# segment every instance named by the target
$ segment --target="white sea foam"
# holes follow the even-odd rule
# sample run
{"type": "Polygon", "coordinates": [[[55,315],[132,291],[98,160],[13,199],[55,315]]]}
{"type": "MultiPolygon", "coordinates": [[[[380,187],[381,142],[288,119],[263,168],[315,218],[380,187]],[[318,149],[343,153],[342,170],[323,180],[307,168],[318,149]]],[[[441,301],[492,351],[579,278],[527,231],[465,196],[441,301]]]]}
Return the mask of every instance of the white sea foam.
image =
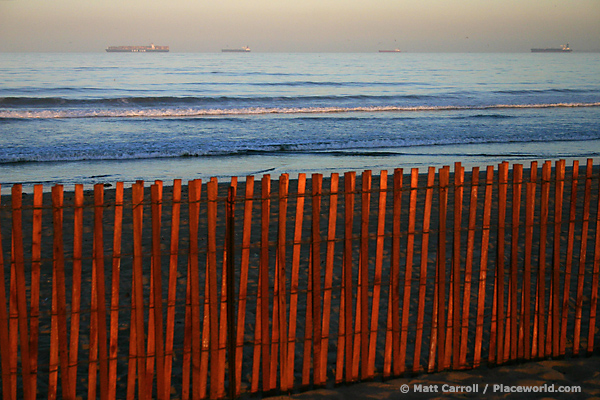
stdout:
{"type": "Polygon", "coordinates": [[[149,108],[127,109],[34,109],[22,110],[18,109],[6,110],[0,110],[0,118],[9,119],[56,119],[79,118],[181,118],[233,116],[277,114],[321,114],[344,113],[412,112],[478,110],[509,109],[571,108],[586,107],[600,107],[600,102],[593,102],[589,103],[560,103],[538,104],[502,104],[475,106],[376,106],[354,107],[285,107],[279,108],[271,107],[223,108],[206,109],[188,108],[149,108]]]}

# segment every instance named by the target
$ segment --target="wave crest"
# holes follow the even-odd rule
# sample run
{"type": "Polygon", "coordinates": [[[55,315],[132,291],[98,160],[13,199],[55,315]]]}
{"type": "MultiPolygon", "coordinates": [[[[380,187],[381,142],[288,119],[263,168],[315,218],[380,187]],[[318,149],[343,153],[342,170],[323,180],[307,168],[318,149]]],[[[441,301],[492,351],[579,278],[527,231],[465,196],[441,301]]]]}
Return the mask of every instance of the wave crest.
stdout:
{"type": "Polygon", "coordinates": [[[600,107],[600,101],[591,103],[560,103],[538,104],[503,104],[475,106],[381,106],[347,107],[256,107],[234,108],[150,108],[108,109],[40,109],[16,110],[0,110],[0,119],[53,119],[82,118],[176,118],[260,115],[271,114],[317,114],[350,113],[411,112],[483,110],[508,109],[572,108],[589,107],[600,107]]]}

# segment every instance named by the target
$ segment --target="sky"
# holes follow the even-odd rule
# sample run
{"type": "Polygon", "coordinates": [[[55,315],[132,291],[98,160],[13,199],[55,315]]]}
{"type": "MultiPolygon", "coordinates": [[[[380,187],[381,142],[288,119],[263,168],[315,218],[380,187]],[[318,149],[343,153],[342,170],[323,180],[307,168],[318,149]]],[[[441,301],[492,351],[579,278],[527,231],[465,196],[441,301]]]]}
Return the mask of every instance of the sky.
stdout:
{"type": "Polygon", "coordinates": [[[253,52],[375,52],[380,49],[399,49],[406,52],[528,52],[531,47],[557,47],[568,42],[574,51],[600,50],[600,0],[309,0],[0,0],[0,52],[101,52],[110,45],[169,45],[172,52],[218,52],[223,48],[250,47],[253,52]]]}

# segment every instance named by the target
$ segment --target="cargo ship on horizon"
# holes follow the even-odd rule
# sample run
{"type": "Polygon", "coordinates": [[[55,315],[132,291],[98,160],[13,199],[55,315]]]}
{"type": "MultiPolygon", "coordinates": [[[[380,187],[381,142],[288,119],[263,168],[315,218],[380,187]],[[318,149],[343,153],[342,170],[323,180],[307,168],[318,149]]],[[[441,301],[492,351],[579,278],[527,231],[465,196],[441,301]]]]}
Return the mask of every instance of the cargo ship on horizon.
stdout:
{"type": "Polygon", "coordinates": [[[567,45],[563,45],[559,48],[532,48],[531,51],[533,53],[565,53],[572,52],[572,50],[569,46],[569,44],[565,44],[567,45]]]}
{"type": "Polygon", "coordinates": [[[169,52],[169,46],[157,46],[153,44],[149,46],[110,46],[106,48],[106,52],[131,52],[135,53],[140,52],[161,52],[159,53],[169,52]]]}
{"type": "Polygon", "coordinates": [[[244,47],[236,49],[222,49],[221,51],[224,53],[246,53],[251,52],[251,49],[247,46],[244,47]]]}

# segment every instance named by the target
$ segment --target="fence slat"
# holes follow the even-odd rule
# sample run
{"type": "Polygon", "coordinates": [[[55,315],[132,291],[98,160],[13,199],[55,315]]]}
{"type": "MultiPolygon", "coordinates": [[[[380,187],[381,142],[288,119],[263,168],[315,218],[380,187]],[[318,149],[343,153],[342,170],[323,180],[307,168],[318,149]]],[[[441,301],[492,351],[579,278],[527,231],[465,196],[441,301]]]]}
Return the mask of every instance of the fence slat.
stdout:
{"type": "MultiPolygon", "coordinates": [[[[356,317],[354,357],[356,358],[355,369],[360,361],[360,379],[368,379],[368,337],[369,333],[368,318],[369,284],[369,259],[368,255],[369,239],[369,220],[370,214],[371,182],[372,174],[370,170],[363,171],[361,182],[362,188],[361,211],[361,227],[358,283],[357,288],[358,292],[356,317]]],[[[359,377],[356,369],[355,377],[359,377]]]]}
{"type": "Polygon", "coordinates": [[[514,164],[513,169],[512,209],[511,255],[509,297],[510,295],[510,333],[509,358],[512,362],[517,359],[518,348],[517,344],[518,340],[517,312],[518,276],[518,260],[520,219],[521,201],[523,174],[523,166],[520,164],[514,164]]]}
{"type": "Polygon", "coordinates": [[[187,400],[190,398],[190,380],[193,361],[192,338],[191,339],[192,325],[191,273],[192,252],[194,245],[198,241],[192,241],[195,236],[193,227],[197,227],[195,206],[192,200],[199,197],[196,188],[195,180],[193,181],[188,181],[187,187],[188,207],[189,218],[188,227],[188,233],[189,237],[186,276],[186,288],[183,347],[182,364],[182,399],[187,400]]]}
{"type": "Polygon", "coordinates": [[[236,350],[235,365],[236,371],[235,380],[236,396],[241,395],[242,364],[245,327],[247,296],[248,274],[249,265],[250,245],[252,221],[252,212],[254,189],[254,176],[247,176],[245,182],[244,218],[243,222],[242,245],[242,250],[240,264],[240,277],[238,295],[238,308],[236,334],[236,350]]]}
{"type": "Polygon", "coordinates": [[[410,309],[410,304],[412,280],[412,274],[414,250],[415,232],[416,217],[417,211],[416,204],[417,206],[418,182],[419,176],[417,168],[413,168],[411,172],[409,207],[408,226],[406,252],[406,256],[404,276],[404,282],[402,306],[401,324],[399,346],[399,365],[398,370],[400,374],[405,372],[406,366],[406,359],[408,335],[408,329],[410,309]]]}
{"type": "MultiPolygon", "coordinates": [[[[286,283],[287,279],[286,262],[286,237],[287,215],[287,209],[289,186],[289,174],[281,174],[279,182],[279,208],[276,265],[277,271],[277,293],[278,329],[278,335],[274,340],[279,346],[279,368],[280,384],[281,390],[288,390],[290,387],[287,381],[288,376],[286,368],[287,356],[287,300],[286,283]]],[[[275,349],[272,360],[275,363],[277,362],[277,349],[275,349]]],[[[276,375],[277,370],[276,363],[271,374],[276,375]]],[[[272,383],[272,387],[276,387],[276,378],[272,383]]]]}
{"type": "MultiPolygon", "coordinates": [[[[119,300],[120,278],[121,256],[122,234],[123,206],[123,202],[124,186],[122,182],[118,182],[115,191],[114,208],[113,244],[112,257],[110,319],[109,363],[108,368],[108,387],[109,391],[107,395],[110,398],[116,398],[118,350],[119,316],[119,300]]],[[[75,378],[72,378],[73,386],[75,386],[75,378]]]]}
{"type": "Polygon", "coordinates": [[[154,295],[154,312],[155,350],[157,378],[156,390],[158,399],[163,399],[165,395],[164,356],[164,344],[163,313],[162,302],[163,304],[162,285],[161,240],[162,197],[162,182],[157,182],[151,186],[151,204],[152,226],[152,255],[154,295]]]}
{"type": "MultiPolygon", "coordinates": [[[[428,256],[430,229],[431,211],[433,196],[433,187],[435,180],[435,176],[436,172],[434,167],[429,167],[428,171],[426,193],[423,218],[423,230],[421,244],[421,256],[419,278],[419,296],[414,354],[413,359],[413,372],[417,373],[422,372],[421,361],[421,352],[423,337],[424,324],[425,302],[427,287],[427,276],[428,256]]],[[[432,326],[437,323],[432,318],[432,326]]],[[[435,338],[431,337],[430,341],[435,338]]],[[[411,192],[416,189],[411,189],[411,192]]]]}
{"type": "Polygon", "coordinates": [[[42,219],[43,189],[43,185],[34,185],[33,212],[31,258],[31,273],[30,296],[30,360],[32,380],[31,381],[32,386],[31,391],[33,397],[37,396],[38,351],[39,341],[39,322],[40,276],[41,252],[42,230],[42,219]]]}
{"type": "Polygon", "coordinates": [[[312,306],[313,310],[312,314],[313,340],[313,382],[316,386],[321,384],[321,366],[322,319],[321,304],[321,256],[320,258],[321,248],[320,219],[321,211],[322,179],[322,174],[312,174],[312,224],[311,228],[312,270],[312,275],[308,278],[312,280],[312,306]]]}
{"type": "Polygon", "coordinates": [[[207,253],[206,278],[208,292],[204,295],[208,297],[209,303],[208,314],[209,318],[210,362],[210,398],[219,398],[223,393],[223,389],[219,380],[219,371],[223,370],[225,365],[220,365],[219,360],[219,311],[218,290],[216,248],[216,231],[218,183],[215,179],[211,179],[207,184],[207,197],[208,201],[207,206],[207,253]]]}
{"type": "MultiPolygon", "coordinates": [[[[535,182],[526,182],[526,202],[525,243],[525,248],[522,293],[522,312],[521,317],[523,321],[521,325],[523,334],[523,338],[520,342],[519,356],[527,360],[531,359],[531,266],[532,249],[533,235],[533,228],[535,205],[535,182]]],[[[537,164],[532,163],[531,168],[537,168],[537,164]]]]}
{"type": "MultiPolygon", "coordinates": [[[[204,275],[204,288],[203,292],[199,292],[198,295],[203,303],[202,320],[202,341],[200,349],[200,372],[199,395],[202,399],[207,398],[208,387],[210,383],[208,382],[210,364],[212,340],[215,330],[211,329],[211,291],[216,290],[210,288],[209,265],[209,245],[207,243],[205,248],[206,252],[204,275]]],[[[208,214],[208,204],[210,201],[208,198],[208,187],[213,180],[212,177],[207,184],[207,207],[206,214],[208,214]]],[[[198,288],[202,287],[199,280],[198,288]]],[[[206,235],[207,241],[211,240],[206,235]]]]}
{"type": "Polygon", "coordinates": [[[446,331],[447,325],[445,308],[446,304],[446,231],[449,176],[449,167],[444,167],[439,170],[439,219],[438,244],[438,250],[436,272],[437,311],[435,312],[438,323],[437,330],[437,370],[441,371],[447,368],[446,350],[447,342],[446,331]]]}
{"type": "Polygon", "coordinates": [[[133,236],[134,240],[133,247],[134,251],[133,268],[132,297],[134,300],[134,308],[132,308],[132,321],[135,331],[137,366],[138,394],[139,399],[146,399],[149,395],[146,383],[146,359],[144,337],[145,339],[144,326],[144,302],[143,298],[142,241],[144,185],[142,181],[132,185],[133,226],[133,236]]]}
{"type": "Polygon", "coordinates": [[[297,181],[296,200],[296,208],[294,230],[293,248],[290,287],[290,297],[287,352],[288,357],[287,364],[287,382],[290,387],[294,386],[295,353],[297,318],[298,290],[298,286],[300,263],[302,229],[304,214],[306,175],[302,172],[298,177],[297,181]]]}
{"type": "Polygon", "coordinates": [[[600,180],[599,178],[598,189],[598,198],[595,235],[596,235],[594,254],[594,259],[592,273],[592,280],[590,302],[589,324],[587,346],[587,353],[592,354],[594,350],[595,335],[596,329],[598,295],[600,260],[600,180]]]}
{"type": "MultiPolygon", "coordinates": [[[[13,257],[15,268],[16,302],[18,317],[19,334],[21,350],[21,359],[23,386],[24,399],[33,399],[32,386],[31,382],[32,378],[31,373],[29,346],[28,319],[27,312],[26,286],[25,277],[22,222],[22,186],[19,184],[12,186],[11,201],[12,199],[12,239],[13,257]]],[[[13,382],[13,390],[16,389],[16,382],[13,382]]],[[[16,355],[16,348],[14,354],[16,355]]]]}
{"type": "MultiPolygon", "coordinates": [[[[483,339],[484,317],[486,285],[487,281],[488,249],[489,244],[493,186],[494,176],[494,166],[488,166],[486,170],[485,197],[484,202],[482,228],[481,249],[479,271],[479,276],[477,314],[475,339],[474,344],[474,350],[473,367],[480,367],[483,339]]],[[[492,334],[490,337],[490,346],[488,350],[489,355],[493,354],[493,350],[491,346],[492,338],[492,334]]]]}
{"type": "Polygon", "coordinates": [[[452,338],[452,365],[453,369],[460,369],[460,337],[461,327],[460,323],[461,319],[460,297],[461,279],[460,275],[461,265],[461,240],[462,218],[462,208],[464,187],[464,168],[460,163],[456,163],[454,170],[454,204],[453,227],[454,228],[453,241],[452,275],[451,280],[453,298],[452,301],[452,338]]]}
{"type": "Polygon", "coordinates": [[[302,378],[301,385],[307,388],[310,384],[311,373],[311,356],[313,331],[313,319],[312,315],[313,311],[313,297],[312,292],[313,288],[312,271],[312,246],[310,246],[309,251],[307,279],[306,301],[305,318],[303,355],[302,362],[302,378]]]}
{"type": "Polygon", "coordinates": [[[466,252],[465,265],[465,274],[463,294],[462,323],[460,333],[460,347],[458,368],[467,368],[467,354],[469,330],[471,290],[473,274],[473,268],[474,247],[477,211],[479,176],[479,167],[473,167],[471,174],[471,185],[469,205],[468,231],[466,252]]]}
{"type": "Polygon", "coordinates": [[[271,182],[269,174],[263,176],[261,194],[261,247],[259,282],[259,295],[261,312],[260,329],[256,330],[261,334],[262,377],[263,391],[267,391],[271,390],[270,383],[270,365],[269,320],[269,302],[270,298],[269,289],[269,229],[270,207],[271,182]]]}
{"type": "Polygon", "coordinates": [[[508,175],[508,163],[504,162],[499,165],[498,194],[498,218],[496,254],[496,282],[495,287],[496,291],[496,295],[495,299],[496,303],[496,328],[497,340],[496,344],[497,348],[496,359],[496,364],[502,364],[506,361],[505,346],[505,336],[506,332],[505,319],[507,313],[505,313],[505,292],[504,288],[505,284],[505,242],[506,220],[507,197],[508,175]]]}
{"type": "MultiPolygon", "coordinates": [[[[12,352],[17,350],[11,350],[9,339],[9,315],[7,312],[7,301],[5,283],[6,272],[4,266],[4,251],[1,226],[1,218],[0,220],[0,271],[4,279],[0,285],[0,354],[2,374],[2,388],[5,398],[10,399],[14,398],[13,384],[11,376],[11,361],[12,352]]],[[[0,208],[1,206],[1,195],[0,197],[0,208]]]]}
{"type": "Polygon", "coordinates": [[[583,291],[585,275],[585,265],[587,257],[587,247],[589,224],[591,189],[591,183],[593,172],[593,159],[587,159],[585,187],[584,194],[582,223],[581,234],[580,249],[578,267],[577,292],[576,298],[573,343],[573,355],[578,355],[580,350],[581,336],[582,309],[583,305],[583,291]]]}
{"type": "Polygon", "coordinates": [[[331,312],[331,308],[332,288],[336,233],[337,211],[339,176],[337,173],[332,173],[330,177],[330,184],[329,207],[326,253],[325,276],[323,295],[323,312],[322,333],[323,337],[321,347],[321,363],[322,367],[321,382],[325,383],[327,379],[327,358],[329,343],[331,312]]]}
{"type": "Polygon", "coordinates": [[[384,356],[384,366],[383,373],[384,377],[389,377],[392,373],[392,361],[394,375],[400,375],[399,351],[398,344],[400,339],[399,320],[399,276],[400,268],[399,264],[400,258],[400,227],[402,188],[403,170],[399,168],[394,170],[393,183],[393,211],[392,234],[392,243],[390,269],[390,277],[388,289],[388,303],[387,322],[384,356]]]}
{"type": "Polygon", "coordinates": [[[351,382],[355,380],[353,373],[354,357],[353,358],[352,325],[352,299],[353,295],[352,280],[352,270],[353,266],[352,255],[354,203],[354,197],[356,174],[353,172],[346,172],[344,176],[345,204],[345,211],[344,216],[345,220],[344,241],[343,274],[343,296],[344,302],[341,308],[341,312],[344,311],[345,336],[346,382],[351,382]]]}
{"type": "MultiPolygon", "coordinates": [[[[53,282],[56,286],[56,304],[58,336],[58,348],[60,359],[62,394],[64,398],[71,394],[68,366],[68,340],[66,310],[66,286],[64,262],[63,233],[63,188],[60,184],[52,188],[53,209],[54,245],[53,282]]],[[[25,355],[22,356],[27,359],[25,355]]],[[[28,363],[21,363],[23,365],[28,363]]]]}
{"type": "Polygon", "coordinates": [[[103,215],[104,205],[104,188],[103,184],[97,184],[94,189],[95,195],[95,205],[94,240],[97,245],[95,246],[94,257],[96,261],[98,291],[97,289],[98,303],[98,316],[99,322],[98,326],[100,379],[100,397],[105,400],[108,396],[108,370],[106,316],[106,297],[104,259],[103,215]]]}
{"type": "MultiPolygon", "coordinates": [[[[234,256],[235,246],[235,203],[237,192],[237,178],[232,178],[228,193],[226,205],[226,232],[224,257],[226,258],[226,264],[223,268],[227,270],[226,289],[226,295],[228,300],[226,306],[227,310],[227,342],[226,342],[228,357],[227,356],[228,372],[228,394],[230,399],[235,398],[236,389],[235,364],[237,350],[236,343],[235,306],[235,260],[234,256]]],[[[220,362],[225,363],[225,359],[220,362]]]]}
{"type": "Polygon", "coordinates": [[[552,292],[551,296],[552,300],[552,357],[558,357],[560,352],[560,297],[561,247],[562,217],[562,212],[564,189],[565,167],[565,160],[558,160],[555,165],[556,176],[555,189],[555,193],[554,232],[553,261],[552,288],[552,292]]]}
{"type": "Polygon", "coordinates": [[[545,311],[545,280],[546,258],[546,246],[548,218],[550,179],[551,167],[550,162],[545,162],[542,169],[542,184],[541,191],[539,247],[538,268],[536,297],[537,301],[536,305],[537,327],[537,332],[538,340],[537,345],[532,352],[532,356],[541,358],[545,357],[546,353],[545,344],[546,344],[545,325],[546,312],[545,311]]]}
{"type": "Polygon", "coordinates": [[[567,322],[570,296],[571,278],[571,274],[573,258],[574,236],[576,212],[577,190],[579,171],[579,163],[577,159],[573,161],[571,176],[571,184],[569,220],[569,225],[568,229],[566,257],[564,267],[564,274],[563,297],[561,305],[561,322],[559,340],[559,354],[564,357],[565,351],[567,331],[567,322]]]}
{"type": "MultiPolygon", "coordinates": [[[[198,256],[198,238],[200,203],[201,195],[202,181],[198,179],[188,182],[189,232],[189,240],[188,263],[186,297],[190,298],[185,303],[190,305],[186,307],[186,317],[184,345],[183,394],[187,399],[189,395],[190,375],[192,382],[192,400],[200,399],[202,392],[206,390],[206,381],[201,379],[201,354],[202,348],[200,332],[200,290],[198,256]],[[186,349],[188,349],[189,359],[185,359],[186,349]],[[191,374],[190,371],[190,361],[191,363],[191,374]]],[[[203,337],[206,333],[206,330],[202,329],[203,337]]]]}
{"type": "Polygon", "coordinates": [[[169,264],[168,292],[167,295],[167,309],[165,343],[165,361],[164,372],[165,376],[164,391],[164,397],[168,398],[171,392],[173,353],[173,344],[175,328],[175,317],[177,282],[177,268],[178,258],[181,205],[181,189],[182,183],[181,179],[175,179],[173,183],[171,199],[171,230],[170,241],[169,264]]]}
{"type": "Polygon", "coordinates": [[[375,362],[377,338],[379,323],[380,294],[381,290],[381,281],[383,258],[383,253],[385,226],[386,194],[387,196],[387,171],[380,171],[379,200],[377,227],[376,247],[375,268],[373,280],[372,299],[370,329],[368,357],[368,376],[372,379],[375,375],[375,362]]]}

